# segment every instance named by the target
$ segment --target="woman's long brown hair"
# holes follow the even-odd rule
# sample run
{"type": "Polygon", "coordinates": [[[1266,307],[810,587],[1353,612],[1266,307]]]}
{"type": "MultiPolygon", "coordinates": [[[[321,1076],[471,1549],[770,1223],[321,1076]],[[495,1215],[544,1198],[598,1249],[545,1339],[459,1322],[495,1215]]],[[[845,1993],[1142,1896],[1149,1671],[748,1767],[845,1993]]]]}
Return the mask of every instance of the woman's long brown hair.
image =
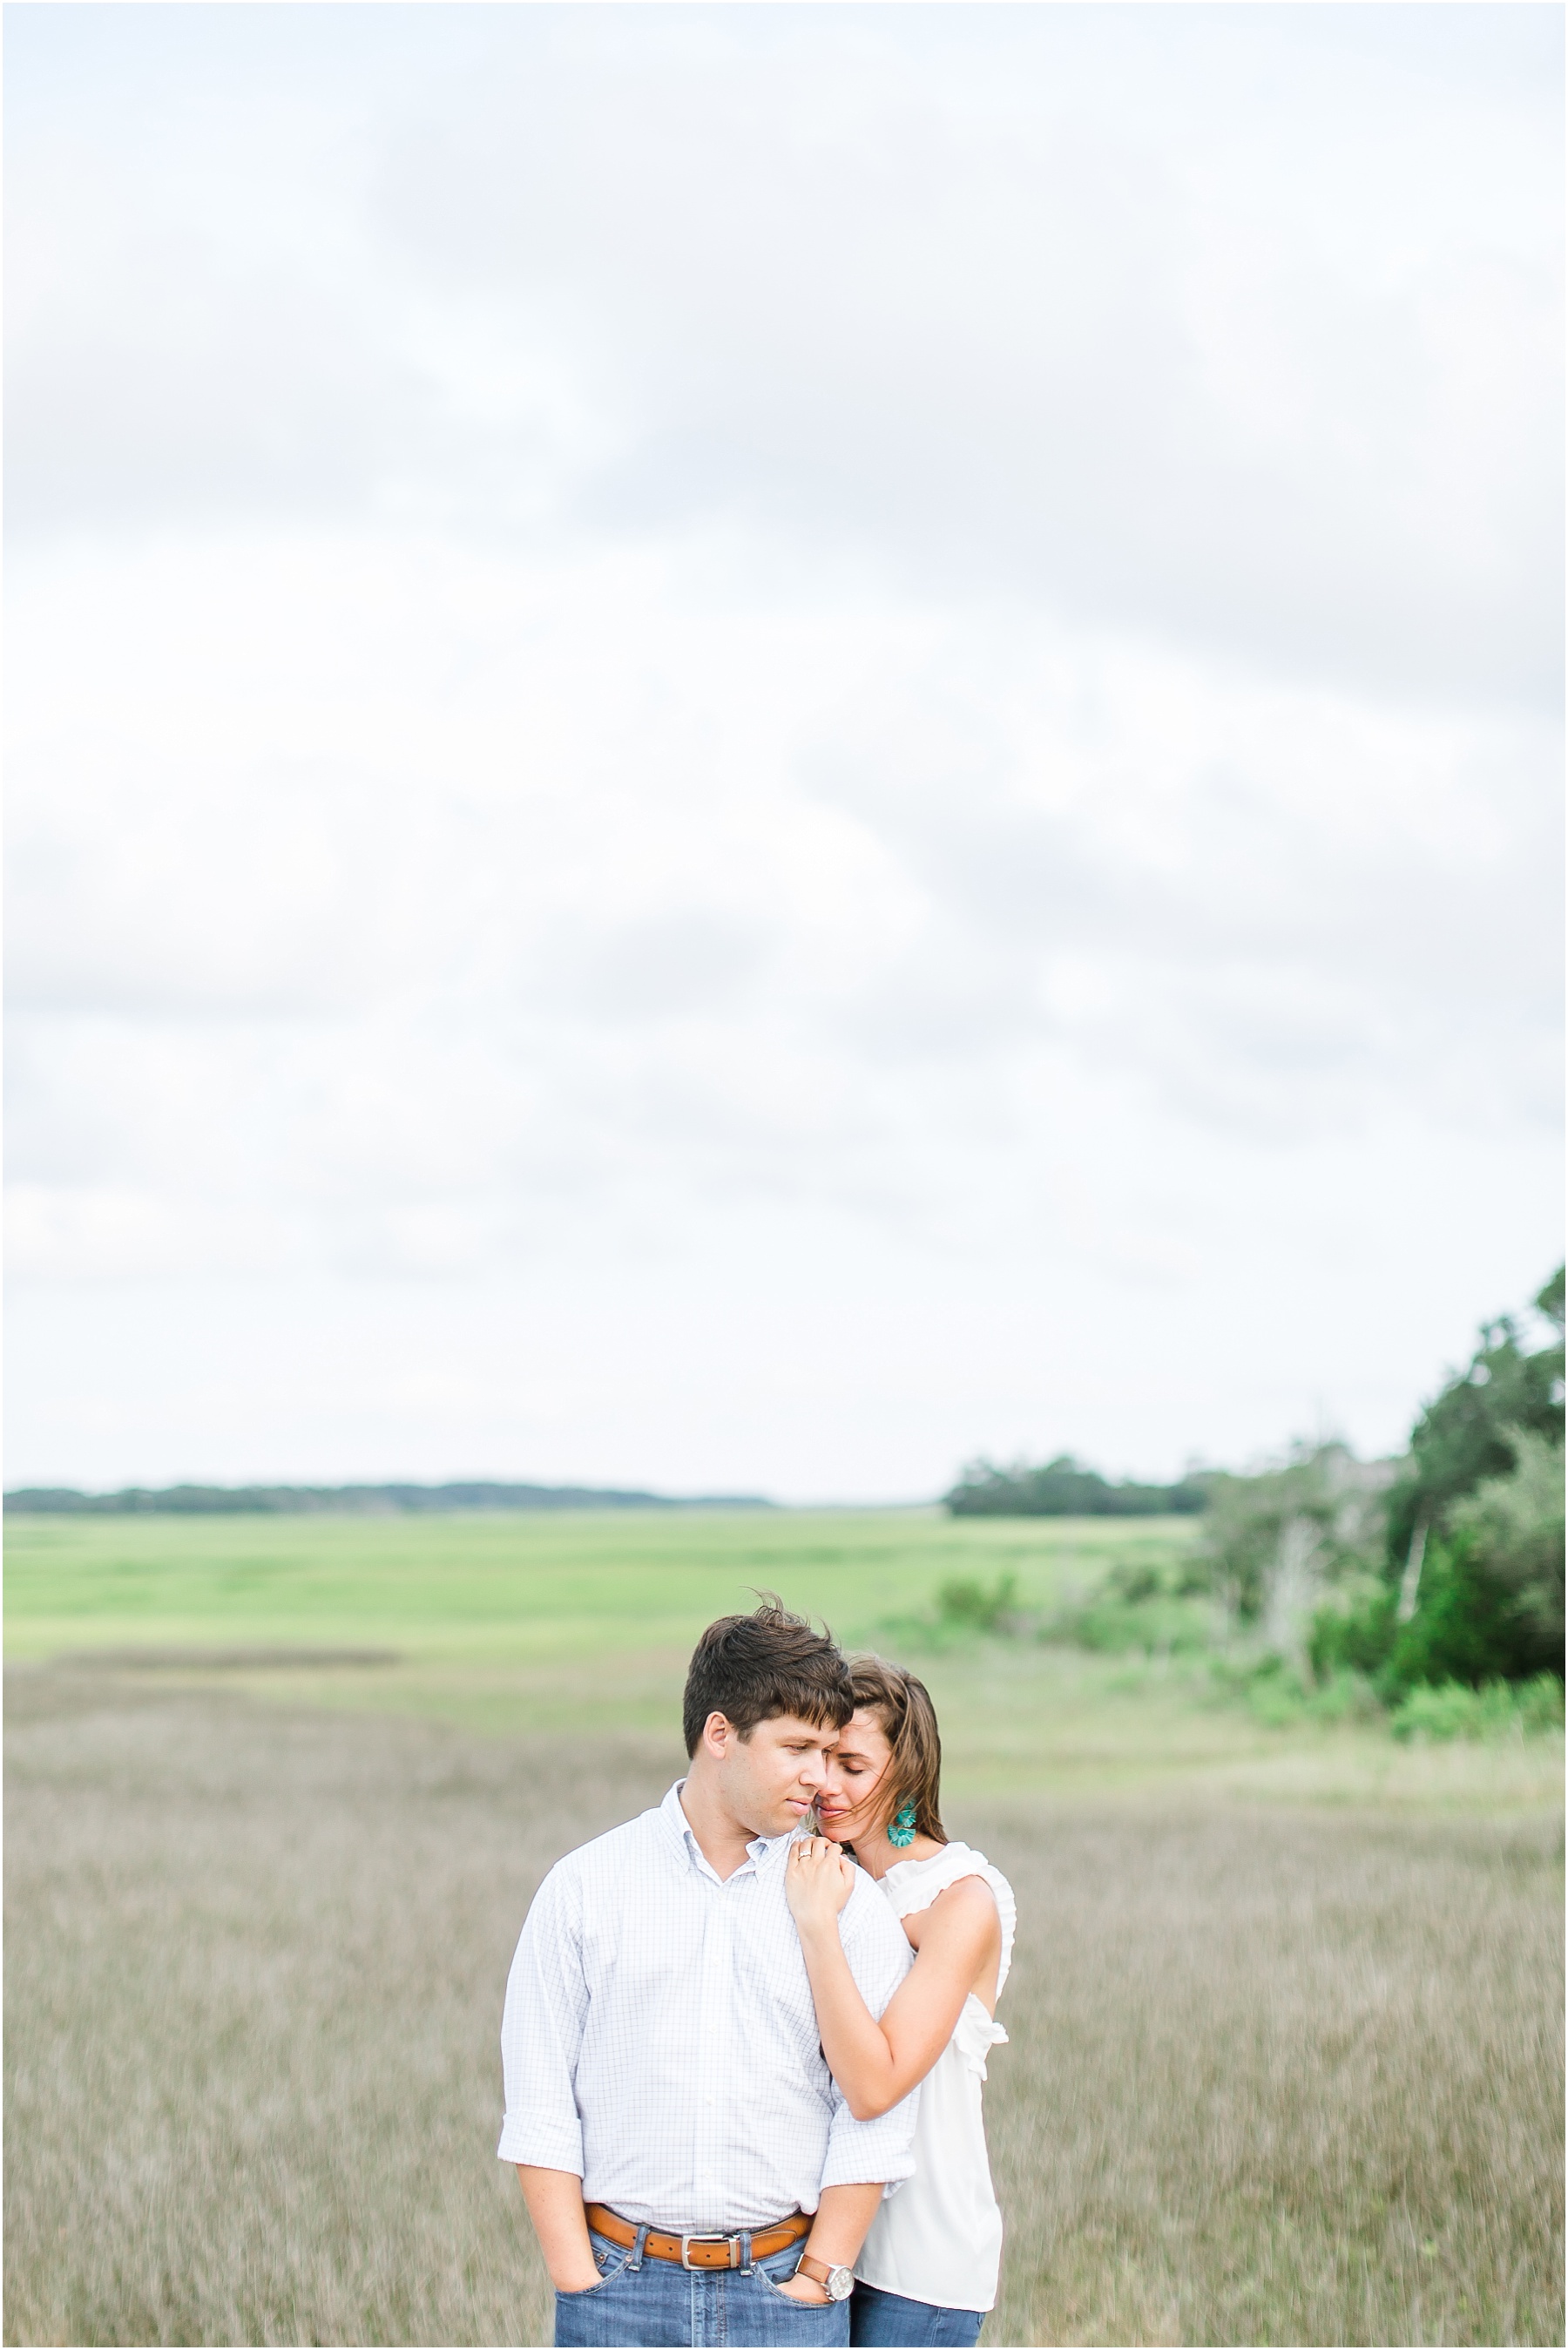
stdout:
{"type": "Polygon", "coordinates": [[[940,1813],[941,1748],[934,1706],[923,1683],[905,1669],[873,1654],[848,1660],[856,1709],[867,1711],[879,1722],[891,1748],[891,1760],[882,1785],[887,1792],[884,1825],[904,1805],[914,1804],[916,1833],[945,1845],[948,1841],[940,1813]]]}

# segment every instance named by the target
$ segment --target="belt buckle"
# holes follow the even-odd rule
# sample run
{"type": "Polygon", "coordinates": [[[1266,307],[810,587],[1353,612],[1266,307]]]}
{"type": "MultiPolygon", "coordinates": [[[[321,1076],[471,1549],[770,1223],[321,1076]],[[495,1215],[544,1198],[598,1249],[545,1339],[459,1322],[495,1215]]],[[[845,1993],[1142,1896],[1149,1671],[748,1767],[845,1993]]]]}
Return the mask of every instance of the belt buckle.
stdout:
{"type": "Polygon", "coordinates": [[[691,2271],[692,2266],[688,2255],[688,2246],[696,2243],[724,2244],[728,2249],[729,2256],[727,2266],[732,2270],[739,2264],[739,2235],[727,2235],[720,2230],[707,2233],[681,2234],[680,2239],[682,2268],[691,2271]]]}

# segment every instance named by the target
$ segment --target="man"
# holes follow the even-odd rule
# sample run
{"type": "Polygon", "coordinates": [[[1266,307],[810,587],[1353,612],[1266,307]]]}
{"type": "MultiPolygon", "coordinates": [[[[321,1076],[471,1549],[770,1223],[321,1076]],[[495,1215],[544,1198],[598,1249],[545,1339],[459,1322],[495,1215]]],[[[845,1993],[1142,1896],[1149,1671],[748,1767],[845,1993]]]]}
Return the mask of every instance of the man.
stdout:
{"type": "MultiPolygon", "coordinates": [[[[557,2345],[847,2345],[850,2271],[884,2191],[910,2175],[917,2093],[875,2122],[856,2122],[827,2071],[784,1881],[789,1846],[825,1782],[824,1760],[854,1709],[846,1667],[832,1642],[770,1598],[756,1612],[711,1624],[692,1657],[682,1711],[691,1770],[658,1807],[567,1856],[547,1876],[528,1913],[509,1977],[502,2033],[507,2113],[498,2155],[514,2162],[556,2292],[557,2345]]],[[[880,2016],[912,1960],[906,1938],[877,1887],[861,1879],[841,1916],[844,1950],[868,2007],[880,2016]]]]}

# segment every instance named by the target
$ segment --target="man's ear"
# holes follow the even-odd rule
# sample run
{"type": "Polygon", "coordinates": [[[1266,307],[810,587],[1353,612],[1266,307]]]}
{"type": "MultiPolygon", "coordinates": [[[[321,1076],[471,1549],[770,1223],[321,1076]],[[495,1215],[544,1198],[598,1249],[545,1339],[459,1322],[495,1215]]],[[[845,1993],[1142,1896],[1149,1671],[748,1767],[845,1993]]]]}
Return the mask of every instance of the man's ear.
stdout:
{"type": "Polygon", "coordinates": [[[701,1748],[706,1751],[713,1760],[722,1762],[731,1754],[740,1734],[722,1712],[715,1710],[706,1720],[700,1742],[701,1748]]]}

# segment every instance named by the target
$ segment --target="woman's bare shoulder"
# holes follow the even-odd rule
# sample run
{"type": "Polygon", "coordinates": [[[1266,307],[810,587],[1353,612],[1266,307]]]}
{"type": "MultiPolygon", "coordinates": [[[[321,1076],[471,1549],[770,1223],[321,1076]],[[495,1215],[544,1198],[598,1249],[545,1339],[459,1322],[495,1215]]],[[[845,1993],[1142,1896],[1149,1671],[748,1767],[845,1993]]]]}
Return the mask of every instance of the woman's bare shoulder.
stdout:
{"type": "Polygon", "coordinates": [[[991,1938],[1000,1939],[1002,1928],[998,1906],[991,1886],[981,1874],[962,1876],[935,1896],[927,1907],[906,1917],[903,1922],[910,1941],[918,1950],[932,1939],[941,1942],[959,1941],[981,1947],[991,1938]]]}

